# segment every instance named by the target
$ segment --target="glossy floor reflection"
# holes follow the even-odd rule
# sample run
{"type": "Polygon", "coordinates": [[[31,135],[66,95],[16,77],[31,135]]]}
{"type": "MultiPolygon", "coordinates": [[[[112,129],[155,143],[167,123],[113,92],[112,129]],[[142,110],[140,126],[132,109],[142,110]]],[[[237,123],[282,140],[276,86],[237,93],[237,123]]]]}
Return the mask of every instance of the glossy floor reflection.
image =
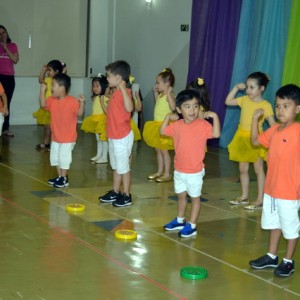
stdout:
{"type": "MultiPolygon", "coordinates": [[[[33,147],[41,141],[42,128],[35,126],[13,126],[14,138],[0,137],[1,164],[0,168],[0,299],[64,299],[107,299],[111,300],[162,299],[298,299],[300,295],[300,257],[298,248],[295,259],[296,271],[289,279],[274,278],[272,270],[251,270],[248,266],[248,261],[265,253],[269,234],[260,229],[260,211],[247,211],[241,207],[232,207],[227,202],[239,195],[240,186],[237,181],[237,165],[228,161],[227,150],[209,147],[206,159],[206,174],[204,182],[202,210],[198,225],[198,236],[190,239],[179,239],[176,233],[164,232],[161,227],[176,215],[176,198],[173,191],[173,183],[156,183],[147,181],[147,174],[155,172],[156,160],[154,151],[142,143],[135,144],[132,165],[133,180],[132,184],[133,206],[125,208],[115,208],[110,204],[99,204],[98,197],[111,188],[112,174],[109,165],[92,165],[89,160],[95,153],[95,139],[93,135],[81,133],[74,151],[72,168],[69,176],[70,184],[68,188],[57,190],[47,185],[47,179],[55,176],[55,170],[49,166],[49,152],[36,152],[33,147]],[[208,270],[208,278],[196,281],[181,278],[179,274],[181,268],[186,266],[198,266],[208,270]],[[125,242],[115,238],[114,231],[121,228],[133,229],[138,232],[137,240],[125,242]],[[81,203],[86,205],[86,212],[69,215],[64,207],[71,203],[81,203]]],[[[251,196],[255,196],[256,184],[255,179],[251,183],[251,196]]],[[[278,255],[283,255],[285,243],[282,239],[278,255]]]]}

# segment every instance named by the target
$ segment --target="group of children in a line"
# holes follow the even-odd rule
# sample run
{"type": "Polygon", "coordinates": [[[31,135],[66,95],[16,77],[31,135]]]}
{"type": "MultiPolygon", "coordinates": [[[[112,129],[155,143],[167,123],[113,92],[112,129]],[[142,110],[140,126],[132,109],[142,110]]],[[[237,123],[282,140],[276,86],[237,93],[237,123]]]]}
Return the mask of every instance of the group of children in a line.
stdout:
{"type": "MultiPolygon", "coordinates": [[[[270,230],[269,253],[249,263],[254,268],[275,267],[275,276],[289,276],[294,270],[293,258],[299,234],[300,224],[298,214],[300,203],[300,184],[298,178],[300,171],[300,124],[295,122],[296,114],[300,112],[300,87],[290,84],[277,90],[275,112],[279,123],[275,123],[272,107],[262,96],[267,86],[269,79],[264,73],[256,72],[248,76],[246,83],[237,84],[228,95],[225,102],[228,105],[237,105],[241,107],[241,115],[239,127],[228,148],[230,159],[239,162],[242,195],[229,203],[234,204],[248,204],[249,180],[248,170],[249,164],[253,162],[258,184],[258,195],[256,201],[250,205],[251,209],[262,208],[262,228],[270,230]],[[282,261],[278,266],[277,250],[281,233],[287,240],[287,251],[282,261]],[[267,154],[268,172],[265,180],[263,161],[267,154]],[[263,133],[262,124],[266,119],[271,127],[263,133]],[[239,90],[246,90],[246,96],[234,98],[239,90]]],[[[162,182],[172,181],[170,150],[175,148],[174,167],[174,187],[178,198],[177,217],[163,227],[167,231],[179,230],[179,237],[190,237],[197,234],[197,222],[200,212],[200,199],[205,168],[203,161],[205,156],[207,139],[220,137],[220,123],[216,113],[209,111],[210,106],[206,84],[201,77],[191,83],[175,97],[173,93],[175,78],[171,69],[167,68],[157,75],[154,90],[155,99],[154,120],[145,123],[143,134],[144,141],[156,150],[157,162],[157,172],[149,175],[147,179],[162,182]],[[186,220],[187,202],[188,195],[191,199],[191,209],[189,221],[186,220]],[[212,119],[212,124],[206,120],[212,119]]],[[[130,65],[124,61],[117,61],[106,66],[106,76],[100,76],[92,80],[93,102],[93,113],[83,121],[82,130],[96,133],[97,147],[97,155],[90,159],[97,163],[107,162],[107,148],[111,166],[113,170],[113,189],[98,199],[102,202],[118,207],[130,206],[132,202],[130,190],[131,182],[130,160],[134,137],[131,118],[134,107],[133,96],[128,85],[131,72],[130,65]]],[[[67,173],[72,160],[72,150],[75,144],[77,135],[76,131],[77,117],[84,113],[84,96],[79,96],[78,100],[68,95],[71,79],[60,71],[52,77],[51,96],[46,99],[47,81],[41,83],[40,98],[41,107],[51,113],[51,144],[50,159],[51,165],[57,167],[58,176],[47,181],[55,187],[69,186],[67,173]]]]}

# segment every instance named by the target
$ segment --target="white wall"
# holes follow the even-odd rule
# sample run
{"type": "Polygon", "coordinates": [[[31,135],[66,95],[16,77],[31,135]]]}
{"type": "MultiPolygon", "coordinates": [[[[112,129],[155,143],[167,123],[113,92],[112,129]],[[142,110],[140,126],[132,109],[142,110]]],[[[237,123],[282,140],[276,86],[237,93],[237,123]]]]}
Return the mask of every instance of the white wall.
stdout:
{"type": "MultiPolygon", "coordinates": [[[[91,0],[91,11],[89,65],[92,69],[92,75],[105,72],[104,67],[113,60],[124,59],[128,61],[132,68],[132,73],[140,84],[144,99],[144,119],[149,120],[153,118],[153,111],[154,105],[152,91],[156,76],[164,67],[171,67],[176,77],[175,92],[178,92],[185,87],[188,69],[189,41],[190,32],[180,32],[180,24],[190,24],[192,0],[154,0],[151,7],[146,6],[145,0],[91,0]]],[[[38,107],[38,94],[39,90],[38,77],[19,77],[16,73],[16,88],[11,107],[11,124],[35,124],[32,114],[38,107]]],[[[83,92],[88,100],[90,96],[90,78],[72,78],[72,85],[71,94],[75,96],[83,92]]],[[[91,103],[87,100],[86,113],[90,114],[91,103]]],[[[67,62],[70,69],[73,62],[67,62]]],[[[25,59],[20,52],[20,59],[25,59]]]]}

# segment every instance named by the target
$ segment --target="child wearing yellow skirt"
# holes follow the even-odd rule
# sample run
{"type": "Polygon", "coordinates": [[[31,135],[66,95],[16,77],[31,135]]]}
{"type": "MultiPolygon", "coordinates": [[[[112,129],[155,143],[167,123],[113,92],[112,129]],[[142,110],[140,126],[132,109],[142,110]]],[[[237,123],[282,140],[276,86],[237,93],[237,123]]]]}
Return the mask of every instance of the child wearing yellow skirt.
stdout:
{"type": "Polygon", "coordinates": [[[258,109],[264,109],[264,114],[259,121],[259,129],[261,133],[263,130],[262,125],[266,119],[271,127],[274,123],[275,125],[274,115],[271,104],[262,98],[262,95],[266,88],[269,81],[268,75],[260,72],[256,72],[251,74],[247,77],[246,84],[242,83],[236,84],[226,98],[225,105],[234,106],[238,105],[241,109],[240,121],[239,124],[238,129],[228,147],[229,155],[230,160],[239,162],[240,179],[242,191],[242,195],[231,201],[230,204],[237,205],[244,204],[248,204],[249,182],[249,176],[248,171],[249,167],[249,163],[253,163],[257,179],[258,193],[256,201],[244,207],[251,210],[261,208],[263,201],[263,190],[265,178],[265,175],[263,167],[263,160],[267,150],[261,146],[253,146],[250,139],[251,126],[253,113],[258,109]],[[235,98],[236,95],[239,90],[246,90],[246,95],[241,97],[235,98]]]}
{"type": "MultiPolygon", "coordinates": [[[[66,65],[58,60],[51,60],[47,65],[43,65],[42,69],[39,76],[39,82],[40,84],[44,83],[47,86],[45,95],[46,99],[51,96],[51,89],[52,79],[55,75],[59,73],[66,72],[66,65]]],[[[36,118],[38,125],[43,125],[44,129],[44,137],[43,142],[35,146],[36,150],[44,150],[42,149],[50,150],[51,131],[50,126],[50,112],[45,110],[44,108],[40,107],[37,111],[33,113],[33,117],[36,118]]]]}
{"type": "Polygon", "coordinates": [[[172,138],[160,135],[160,127],[166,115],[175,110],[176,106],[173,90],[175,79],[172,69],[166,68],[156,76],[156,83],[153,89],[155,98],[154,121],[149,121],[145,123],[143,133],[143,138],[148,146],[155,148],[158,167],[157,172],[148,176],[148,180],[156,180],[156,182],[166,182],[172,180],[171,171],[171,159],[169,151],[174,149],[173,141],[172,138]]]}
{"type": "Polygon", "coordinates": [[[105,95],[104,95],[108,86],[108,82],[105,76],[100,75],[92,79],[92,99],[93,103],[92,108],[92,114],[84,119],[82,125],[80,129],[88,133],[94,133],[96,137],[97,145],[97,154],[89,160],[95,164],[108,163],[108,145],[106,133],[106,110],[109,98],[105,95]]]}

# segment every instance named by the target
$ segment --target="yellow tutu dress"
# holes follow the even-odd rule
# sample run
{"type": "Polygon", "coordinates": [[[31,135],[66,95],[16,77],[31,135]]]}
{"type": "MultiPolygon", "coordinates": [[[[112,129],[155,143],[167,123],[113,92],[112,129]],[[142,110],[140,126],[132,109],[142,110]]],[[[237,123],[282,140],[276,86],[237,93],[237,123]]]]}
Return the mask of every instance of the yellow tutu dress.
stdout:
{"type": "MultiPolygon", "coordinates": [[[[96,96],[93,100],[92,113],[91,115],[86,117],[83,121],[80,129],[86,132],[87,133],[98,133],[100,137],[100,140],[105,141],[107,141],[106,128],[106,117],[105,113],[104,113],[100,103],[100,96],[96,96]]],[[[104,96],[104,102],[107,106],[108,98],[104,96]]]]}
{"type": "Polygon", "coordinates": [[[229,160],[240,162],[246,162],[251,163],[255,162],[260,158],[264,158],[262,159],[266,160],[267,154],[267,149],[262,146],[253,146],[251,142],[250,132],[239,128],[238,129],[229,145],[228,146],[229,156],[229,160]]]}
{"type": "Polygon", "coordinates": [[[130,126],[131,124],[131,128],[134,134],[134,141],[142,140],[141,139],[141,134],[139,128],[138,129],[137,125],[133,119],[131,119],[130,126]]]}
{"type": "MultiPolygon", "coordinates": [[[[36,118],[38,126],[39,125],[50,125],[50,112],[41,107],[38,110],[33,113],[33,117],[36,118]]],[[[45,95],[46,99],[51,96],[51,90],[52,78],[46,76],[45,81],[46,86],[47,86],[45,95]]]]}

